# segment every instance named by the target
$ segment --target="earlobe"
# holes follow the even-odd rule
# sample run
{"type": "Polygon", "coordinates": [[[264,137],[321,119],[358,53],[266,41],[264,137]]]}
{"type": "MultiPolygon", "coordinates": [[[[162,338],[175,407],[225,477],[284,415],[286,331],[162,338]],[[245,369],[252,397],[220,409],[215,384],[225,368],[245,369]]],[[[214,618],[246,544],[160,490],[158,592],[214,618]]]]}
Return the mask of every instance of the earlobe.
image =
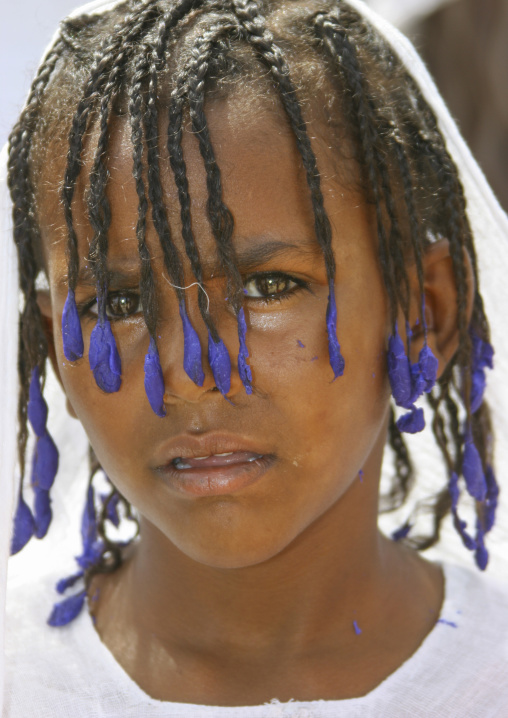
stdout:
{"type": "MultiPolygon", "coordinates": [[[[452,258],[450,253],[448,240],[440,240],[428,247],[423,258],[425,302],[425,314],[428,344],[439,362],[438,377],[442,374],[446,367],[457,351],[459,344],[459,309],[457,299],[457,286],[452,258]]],[[[417,355],[423,343],[424,335],[423,329],[417,322],[419,311],[419,287],[415,277],[412,278],[411,324],[414,328],[411,353],[417,355]]],[[[467,289],[464,308],[468,325],[472,314],[475,289],[474,277],[471,259],[468,253],[464,249],[464,264],[467,289]]]]}
{"type": "MultiPolygon", "coordinates": [[[[51,299],[49,290],[41,290],[37,292],[37,303],[41,313],[43,326],[48,346],[48,358],[50,359],[53,370],[58,381],[65,392],[60,374],[56,355],[54,337],[54,330],[51,299]]],[[[67,397],[66,402],[67,411],[72,418],[77,418],[77,416],[68,398],[67,397]]]]}

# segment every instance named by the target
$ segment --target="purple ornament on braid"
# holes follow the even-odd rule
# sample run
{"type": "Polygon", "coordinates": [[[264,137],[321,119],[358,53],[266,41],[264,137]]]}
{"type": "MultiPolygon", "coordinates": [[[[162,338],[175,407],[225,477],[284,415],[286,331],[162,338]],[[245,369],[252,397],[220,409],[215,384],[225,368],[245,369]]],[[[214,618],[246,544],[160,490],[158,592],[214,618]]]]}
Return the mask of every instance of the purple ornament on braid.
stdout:
{"type": "Polygon", "coordinates": [[[62,337],[64,354],[68,361],[76,361],[83,356],[84,347],[80,319],[75,300],[75,295],[73,290],[69,288],[68,295],[64,307],[62,318],[62,337]]]}
{"type": "Polygon", "coordinates": [[[90,336],[89,362],[97,384],[99,388],[108,393],[113,393],[119,390],[121,385],[121,363],[110,322],[105,316],[101,320],[100,316],[90,336]]]}
{"type": "Polygon", "coordinates": [[[157,347],[155,341],[152,336],[150,340],[148,352],[145,357],[144,366],[144,381],[145,391],[151,407],[155,414],[161,418],[166,416],[166,410],[164,404],[164,395],[165,391],[164,380],[157,347]]]}
{"type": "Polygon", "coordinates": [[[333,281],[330,281],[329,288],[328,302],[326,316],[326,322],[330,364],[334,374],[334,379],[343,375],[345,366],[345,361],[341,353],[340,345],[337,336],[337,311],[334,285],[333,281]]]}
{"type": "Polygon", "coordinates": [[[198,386],[203,386],[205,375],[202,367],[201,352],[201,347],[199,337],[196,331],[192,325],[187,315],[183,299],[179,305],[179,310],[183,328],[184,342],[184,369],[191,380],[198,386]]]}
{"type": "Polygon", "coordinates": [[[216,385],[221,393],[226,396],[230,389],[231,381],[231,361],[226,346],[220,338],[216,343],[209,332],[208,351],[208,359],[216,385]]]}

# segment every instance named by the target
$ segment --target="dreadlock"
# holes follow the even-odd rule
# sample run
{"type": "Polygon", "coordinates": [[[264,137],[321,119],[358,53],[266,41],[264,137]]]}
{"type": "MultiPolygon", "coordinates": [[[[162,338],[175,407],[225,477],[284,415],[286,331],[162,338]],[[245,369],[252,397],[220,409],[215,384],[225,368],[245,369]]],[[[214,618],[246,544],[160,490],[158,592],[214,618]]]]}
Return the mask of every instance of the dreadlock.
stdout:
{"type": "MultiPolygon", "coordinates": [[[[95,128],[97,137],[89,182],[88,211],[93,234],[88,256],[98,284],[99,318],[104,314],[107,295],[108,228],[112,217],[106,194],[110,123],[120,105],[129,116],[133,153],[133,174],[138,200],[137,236],[141,270],[140,292],[146,326],[155,342],[158,319],[156,285],[146,238],[146,221],[150,210],[163,255],[165,268],[181,307],[185,305],[182,258],[171,235],[161,180],[159,124],[162,112],[168,111],[166,145],[179,199],[183,245],[197,284],[203,286],[203,272],[191,221],[189,188],[181,134],[187,113],[198,143],[206,175],[209,222],[227,282],[228,299],[239,321],[243,316],[242,282],[233,245],[234,216],[223,201],[220,169],[216,160],[206,116],[206,97],[224,97],[239,87],[260,97],[275,92],[296,141],[311,197],[315,230],[331,288],[337,275],[330,223],[324,207],[319,171],[308,128],[309,118],[333,136],[338,155],[344,156],[345,136],[359,170],[358,183],[375,210],[379,260],[394,329],[400,310],[408,323],[410,310],[409,267],[415,268],[420,290],[419,317],[424,327],[423,256],[428,245],[443,237],[448,238],[457,291],[459,350],[428,398],[434,437],[444,459],[447,476],[460,475],[467,424],[486,472],[491,464],[491,428],[486,404],[471,412],[472,331],[486,343],[490,335],[478,287],[477,262],[461,184],[432,110],[397,56],[356,11],[340,0],[312,0],[304,4],[289,0],[130,0],[99,16],[84,16],[65,22],[60,37],[41,66],[25,108],[10,138],[9,183],[14,205],[14,237],[19,252],[20,282],[25,301],[20,317],[19,369],[20,383],[18,448],[22,468],[27,438],[27,402],[30,373],[37,366],[43,371],[48,349],[36,300],[35,281],[43,267],[37,218],[36,189],[44,152],[44,139],[53,128],[68,128],[69,139],[62,199],[68,238],[68,286],[75,289],[80,265],[71,206],[83,163],[84,142],[95,128]],[[466,251],[471,257],[476,286],[472,321],[468,323],[466,251]],[[65,108],[76,108],[72,117],[54,100],[65,97],[65,108]]],[[[396,460],[393,486],[381,500],[382,511],[403,505],[415,480],[410,453],[391,414],[388,439],[396,460]]],[[[403,539],[422,550],[437,543],[443,519],[453,506],[447,486],[416,508],[432,513],[431,535],[403,539]]],[[[87,571],[114,569],[121,562],[121,549],[107,538],[106,521],[117,496],[113,490],[100,511],[98,526],[103,548],[95,566],[87,571]]],[[[198,307],[213,343],[220,342],[204,292],[198,290],[198,307]]],[[[489,524],[482,507],[477,504],[478,521],[489,524]]]]}

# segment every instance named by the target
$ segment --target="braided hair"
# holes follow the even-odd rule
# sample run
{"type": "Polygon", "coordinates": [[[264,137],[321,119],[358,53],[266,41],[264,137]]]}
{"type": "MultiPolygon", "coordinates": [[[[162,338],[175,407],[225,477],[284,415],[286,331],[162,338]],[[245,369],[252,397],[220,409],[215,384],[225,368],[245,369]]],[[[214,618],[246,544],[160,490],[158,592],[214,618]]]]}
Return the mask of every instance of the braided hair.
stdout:
{"type": "MultiPolygon", "coordinates": [[[[38,367],[43,378],[48,351],[35,291],[37,275],[44,271],[36,197],[50,135],[68,133],[67,163],[61,193],[67,231],[69,292],[76,286],[80,262],[71,204],[83,164],[84,139],[96,127],[96,142],[87,200],[93,236],[88,257],[98,285],[99,321],[104,318],[107,289],[108,230],[112,215],[106,195],[110,120],[120,105],[129,118],[133,151],[133,175],[138,201],[137,239],[141,270],[140,292],[145,322],[155,347],[158,310],[155,279],[146,242],[146,221],[151,211],[167,271],[186,321],[182,258],[172,237],[163,198],[160,163],[159,115],[168,110],[166,146],[179,200],[183,246],[197,284],[202,284],[203,272],[191,223],[189,187],[181,140],[185,112],[197,137],[207,181],[209,222],[227,282],[228,298],[238,319],[244,384],[248,390],[252,379],[246,358],[242,283],[233,246],[234,217],[222,198],[221,175],[208,128],[205,98],[224,97],[240,88],[255,98],[276,94],[295,139],[305,173],[314,214],[315,233],[332,291],[336,270],[330,223],[324,207],[319,170],[307,124],[327,132],[338,158],[353,159],[359,170],[356,181],[375,210],[379,259],[394,332],[399,311],[409,320],[410,296],[408,266],[414,265],[421,293],[420,320],[424,325],[423,256],[428,245],[443,237],[448,238],[457,292],[459,349],[427,398],[432,416],[431,428],[444,460],[447,478],[442,490],[420,506],[432,516],[432,533],[418,536],[403,530],[403,540],[419,550],[437,543],[443,518],[451,511],[467,546],[470,541],[456,512],[455,485],[463,470],[465,443],[473,441],[489,484],[488,501],[475,505],[480,537],[491,527],[496,488],[492,472],[492,442],[488,408],[482,400],[473,408],[471,376],[475,366],[475,346],[489,344],[489,329],[478,287],[477,264],[461,183],[430,106],[394,51],[346,1],[330,0],[128,0],[100,16],[84,16],[64,22],[59,37],[42,64],[21,116],[10,137],[9,184],[14,206],[14,239],[18,250],[23,306],[20,315],[19,362],[19,457],[23,468],[27,438],[27,406],[31,373],[38,367]],[[471,322],[467,313],[467,273],[465,250],[471,257],[476,288],[471,322]]],[[[404,504],[416,478],[409,451],[392,412],[387,440],[394,454],[393,486],[381,499],[381,510],[392,510],[404,504]]],[[[100,548],[86,574],[115,568],[121,562],[121,548],[107,538],[107,521],[118,495],[113,488],[97,519],[100,548]]],[[[219,347],[220,339],[203,292],[198,292],[199,311],[209,333],[210,345],[219,347]]],[[[93,461],[92,477],[100,467],[93,461]]],[[[199,384],[199,370],[192,377],[199,384]]]]}

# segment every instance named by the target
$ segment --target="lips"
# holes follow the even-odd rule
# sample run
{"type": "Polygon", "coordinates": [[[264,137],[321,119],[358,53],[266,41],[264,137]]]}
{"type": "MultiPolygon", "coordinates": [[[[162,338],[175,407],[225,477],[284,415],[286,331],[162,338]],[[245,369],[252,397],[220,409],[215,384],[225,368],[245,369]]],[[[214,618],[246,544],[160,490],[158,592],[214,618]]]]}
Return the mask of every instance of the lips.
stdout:
{"type": "Polygon", "coordinates": [[[238,492],[258,481],[274,463],[275,459],[274,455],[251,445],[251,441],[236,437],[214,434],[206,434],[198,437],[194,436],[179,437],[166,444],[163,450],[166,456],[165,461],[154,468],[156,472],[171,490],[191,497],[222,496],[238,492]]]}

